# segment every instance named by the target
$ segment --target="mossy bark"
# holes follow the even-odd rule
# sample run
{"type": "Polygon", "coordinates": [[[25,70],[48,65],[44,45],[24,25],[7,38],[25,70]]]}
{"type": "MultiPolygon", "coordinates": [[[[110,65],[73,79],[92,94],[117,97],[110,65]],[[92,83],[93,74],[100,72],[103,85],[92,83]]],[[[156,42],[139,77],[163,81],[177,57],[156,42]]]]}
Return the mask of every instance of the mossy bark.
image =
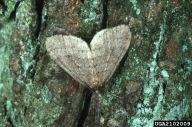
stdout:
{"type": "Polygon", "coordinates": [[[154,1],[118,0],[73,0],[69,1],[59,0],[27,0],[23,1],[17,0],[3,0],[0,4],[0,99],[0,126],[5,127],[45,126],[56,127],[81,127],[79,126],[88,127],[98,126],[109,127],[126,127],[130,126],[137,127],[147,127],[153,125],[153,120],[191,120],[192,112],[192,49],[192,9],[191,11],[192,2],[173,0],[154,1]],[[80,37],[89,44],[95,34],[102,29],[124,24],[129,25],[132,33],[132,41],[129,49],[112,78],[104,86],[98,93],[94,93],[77,82],[73,79],[52,60],[46,52],[45,41],[47,37],[57,34],[71,34],[80,37]]]}

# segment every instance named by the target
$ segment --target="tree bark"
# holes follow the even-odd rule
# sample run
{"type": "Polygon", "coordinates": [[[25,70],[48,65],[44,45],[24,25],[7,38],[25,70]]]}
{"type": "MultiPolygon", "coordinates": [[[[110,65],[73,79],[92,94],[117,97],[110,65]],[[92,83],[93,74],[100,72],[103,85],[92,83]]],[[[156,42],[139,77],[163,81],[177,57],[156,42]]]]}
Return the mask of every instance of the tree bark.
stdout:
{"type": "Polygon", "coordinates": [[[154,120],[192,120],[192,114],[192,23],[192,9],[191,11],[192,2],[173,0],[167,0],[159,1],[153,0],[149,1],[101,0],[73,0],[69,1],[65,0],[27,0],[23,1],[17,0],[3,0],[0,3],[0,91],[0,126],[5,127],[24,127],[28,126],[33,127],[39,126],[56,127],[129,127],[146,127],[153,126],[154,120]],[[124,23],[130,27],[132,34],[132,41],[127,53],[112,77],[101,89],[98,93],[94,93],[74,80],[51,59],[46,50],[45,45],[45,41],[47,37],[57,34],[65,35],[69,34],[77,36],[83,39],[89,44],[95,34],[100,30],[116,26],[124,23]]]}

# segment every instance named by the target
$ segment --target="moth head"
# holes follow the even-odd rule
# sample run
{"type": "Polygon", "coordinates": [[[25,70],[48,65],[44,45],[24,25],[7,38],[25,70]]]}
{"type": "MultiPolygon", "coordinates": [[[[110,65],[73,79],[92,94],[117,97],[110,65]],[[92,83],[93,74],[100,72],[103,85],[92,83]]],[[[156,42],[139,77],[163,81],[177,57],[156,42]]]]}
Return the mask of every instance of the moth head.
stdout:
{"type": "Polygon", "coordinates": [[[99,89],[102,85],[99,79],[97,78],[93,78],[91,81],[90,88],[94,91],[98,91],[99,89]]]}

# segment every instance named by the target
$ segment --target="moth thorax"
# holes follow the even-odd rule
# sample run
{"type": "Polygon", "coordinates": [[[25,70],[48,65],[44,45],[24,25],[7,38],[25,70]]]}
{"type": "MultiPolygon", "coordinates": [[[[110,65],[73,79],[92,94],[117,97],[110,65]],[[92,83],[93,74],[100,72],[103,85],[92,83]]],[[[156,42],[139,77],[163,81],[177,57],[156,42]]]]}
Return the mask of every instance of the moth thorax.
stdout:
{"type": "Polygon", "coordinates": [[[97,85],[99,83],[98,80],[93,80],[93,85],[97,85]]]}
{"type": "Polygon", "coordinates": [[[91,84],[90,88],[94,90],[94,91],[99,89],[101,86],[99,79],[95,77],[96,78],[94,78],[91,80],[91,84]]]}

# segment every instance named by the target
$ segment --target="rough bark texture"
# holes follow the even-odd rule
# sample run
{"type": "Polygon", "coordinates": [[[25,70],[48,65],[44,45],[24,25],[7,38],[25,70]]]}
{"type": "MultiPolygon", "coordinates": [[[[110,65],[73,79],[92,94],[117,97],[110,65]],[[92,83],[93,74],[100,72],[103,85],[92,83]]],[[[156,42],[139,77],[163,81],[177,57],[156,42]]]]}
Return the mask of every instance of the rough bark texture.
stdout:
{"type": "Polygon", "coordinates": [[[192,120],[192,49],[192,18],[191,1],[168,0],[159,1],[155,0],[144,1],[128,0],[57,0],[27,0],[23,1],[17,0],[1,0],[0,3],[0,102],[0,126],[5,127],[34,127],[38,126],[43,127],[102,127],[147,127],[152,126],[154,120],[192,120]],[[96,32],[102,29],[119,25],[120,24],[126,24],[131,28],[132,36],[132,41],[129,49],[127,53],[112,77],[102,88],[99,93],[94,93],[75,81],[48,56],[45,46],[45,39],[51,35],[60,34],[71,34],[80,37],[87,42],[90,42],[96,32]]]}

